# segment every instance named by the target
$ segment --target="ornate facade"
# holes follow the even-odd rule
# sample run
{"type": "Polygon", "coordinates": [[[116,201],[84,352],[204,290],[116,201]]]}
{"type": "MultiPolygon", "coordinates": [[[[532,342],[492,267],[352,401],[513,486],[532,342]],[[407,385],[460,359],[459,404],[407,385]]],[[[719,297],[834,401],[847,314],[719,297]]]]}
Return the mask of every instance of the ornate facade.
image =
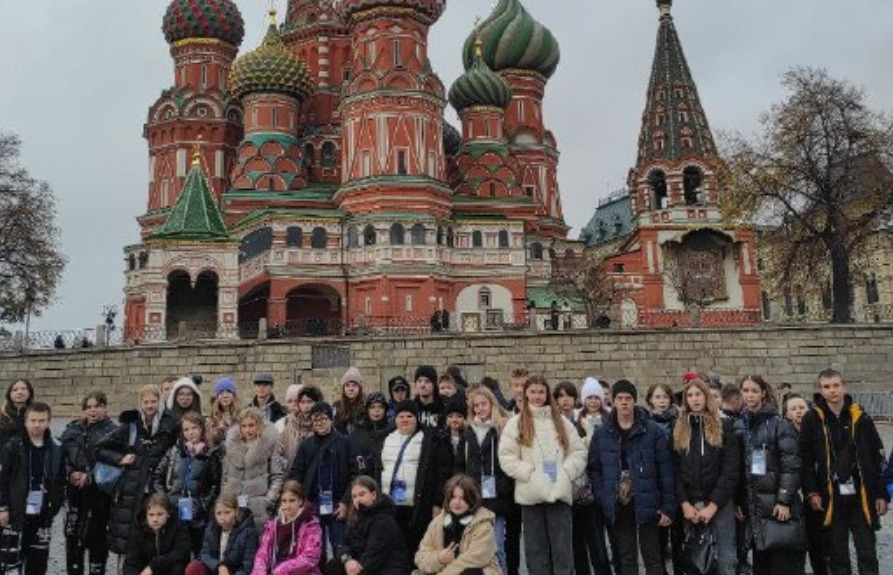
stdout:
{"type": "Polygon", "coordinates": [[[146,213],[138,218],[142,243],[125,248],[127,268],[125,335],[130,340],[168,338],[184,326],[223,338],[253,333],[263,317],[270,326],[298,334],[339,333],[398,321],[470,330],[487,329],[524,316],[530,289],[542,289],[548,280],[541,247],[567,235],[557,181],[558,149],[541,113],[546,84],[559,63],[559,47],[553,36],[516,0],[501,0],[491,15],[471,32],[462,49],[466,73],[447,91],[428,59],[428,32],[446,9],[446,0],[290,0],[283,24],[271,12],[269,30],[260,46],[236,58],[244,33],[243,19],[232,0],[172,0],[162,25],[175,65],[174,82],[150,108],[144,134],[148,142],[150,170],[146,213]],[[448,101],[462,120],[461,133],[443,120],[448,101]]]}
{"type": "Polygon", "coordinates": [[[755,323],[760,321],[760,290],[756,264],[754,234],[751,228],[731,226],[723,217],[720,208],[721,190],[717,175],[722,167],[710,129],[671,14],[672,0],[657,0],[659,22],[656,47],[640,132],[636,165],[628,172],[627,187],[602,201],[580,237],[589,248],[602,251],[605,269],[619,289],[619,318],[624,326],[682,326],[697,322],[714,325],[755,323]]]}

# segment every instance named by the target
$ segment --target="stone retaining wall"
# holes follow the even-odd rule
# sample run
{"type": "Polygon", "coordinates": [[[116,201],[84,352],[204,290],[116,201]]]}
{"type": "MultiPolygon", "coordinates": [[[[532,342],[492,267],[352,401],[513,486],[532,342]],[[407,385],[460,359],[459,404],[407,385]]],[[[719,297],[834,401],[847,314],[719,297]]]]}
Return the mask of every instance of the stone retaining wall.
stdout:
{"type": "Polygon", "coordinates": [[[679,383],[681,373],[688,370],[714,371],[728,380],[749,373],[761,373],[774,383],[789,382],[808,392],[817,372],[829,366],[842,370],[854,389],[888,390],[893,349],[893,326],[810,327],[661,331],[610,331],[500,334],[362,339],[326,339],[175,343],[103,349],[84,349],[34,352],[24,355],[0,355],[0,380],[5,388],[11,380],[24,376],[33,382],[38,397],[52,405],[57,415],[70,416],[78,412],[81,396],[92,387],[107,391],[113,412],[135,404],[134,391],[143,384],[155,383],[168,374],[201,373],[207,382],[201,388],[209,396],[214,379],[228,373],[236,378],[244,395],[251,393],[251,376],[258,371],[271,372],[276,379],[276,394],[283,396],[286,385],[301,379],[321,385],[332,400],[347,363],[358,366],[367,382],[366,389],[384,387],[387,379],[399,373],[410,377],[419,363],[432,363],[440,369],[453,362],[465,368],[469,381],[477,381],[486,373],[505,382],[511,368],[522,364],[535,372],[543,372],[551,380],[569,379],[578,381],[587,375],[601,375],[612,381],[624,376],[643,386],[656,382],[679,383]]]}

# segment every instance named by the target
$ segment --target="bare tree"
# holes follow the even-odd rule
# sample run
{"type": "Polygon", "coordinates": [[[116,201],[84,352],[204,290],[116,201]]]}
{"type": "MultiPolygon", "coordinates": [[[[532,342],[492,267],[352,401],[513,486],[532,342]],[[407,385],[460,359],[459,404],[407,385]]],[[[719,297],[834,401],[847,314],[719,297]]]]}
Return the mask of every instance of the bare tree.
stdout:
{"type": "Polygon", "coordinates": [[[589,327],[603,324],[607,308],[612,304],[615,296],[614,282],[606,272],[604,261],[590,250],[584,250],[581,254],[570,249],[562,253],[555,253],[553,257],[549,288],[557,295],[562,298],[579,302],[584,304],[589,327]]]}
{"type": "Polygon", "coordinates": [[[796,275],[811,277],[815,269],[830,268],[832,301],[832,323],[851,321],[853,300],[851,270],[853,255],[862,243],[875,232],[882,218],[888,218],[893,204],[893,176],[889,169],[893,153],[893,123],[887,115],[868,108],[864,91],[846,82],[832,78],[823,69],[795,68],[784,74],[782,85],[790,91],[790,96],[762,116],[762,133],[751,139],[738,134],[726,136],[723,144],[730,180],[724,200],[724,212],[732,219],[754,220],[773,229],[762,238],[780,266],[776,271],[779,282],[790,284],[796,275]]]}
{"type": "Polygon", "coordinates": [[[19,165],[20,140],[16,135],[0,132],[0,322],[19,322],[31,313],[37,314],[50,303],[67,261],[58,248],[59,231],[55,224],[55,201],[51,188],[44,182],[33,179],[26,170],[19,165]]]}

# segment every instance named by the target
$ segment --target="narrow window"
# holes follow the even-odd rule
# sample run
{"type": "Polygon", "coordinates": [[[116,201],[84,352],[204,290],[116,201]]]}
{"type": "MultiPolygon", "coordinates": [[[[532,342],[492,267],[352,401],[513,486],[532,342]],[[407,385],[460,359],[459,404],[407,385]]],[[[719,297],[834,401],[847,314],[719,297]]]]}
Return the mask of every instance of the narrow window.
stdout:
{"type": "Polygon", "coordinates": [[[472,234],[472,247],[479,248],[483,246],[483,237],[481,231],[475,230],[472,234]]]}
{"type": "Polygon", "coordinates": [[[402,67],[401,42],[398,38],[393,41],[394,59],[394,66],[398,68],[402,67]]]}
{"type": "Polygon", "coordinates": [[[406,150],[397,150],[397,173],[400,175],[407,175],[407,165],[406,150]]]}

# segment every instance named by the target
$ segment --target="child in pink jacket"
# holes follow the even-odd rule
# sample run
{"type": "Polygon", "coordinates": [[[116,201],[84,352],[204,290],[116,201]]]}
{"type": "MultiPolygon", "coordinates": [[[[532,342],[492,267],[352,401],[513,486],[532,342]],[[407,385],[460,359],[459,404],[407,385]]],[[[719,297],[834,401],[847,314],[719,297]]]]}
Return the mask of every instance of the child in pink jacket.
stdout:
{"type": "Polygon", "coordinates": [[[280,498],[279,515],[266,523],[251,575],[322,575],[319,566],[322,550],[322,531],[312,503],[308,502],[305,498],[302,487],[298,482],[291,480],[284,484],[280,498]]]}

